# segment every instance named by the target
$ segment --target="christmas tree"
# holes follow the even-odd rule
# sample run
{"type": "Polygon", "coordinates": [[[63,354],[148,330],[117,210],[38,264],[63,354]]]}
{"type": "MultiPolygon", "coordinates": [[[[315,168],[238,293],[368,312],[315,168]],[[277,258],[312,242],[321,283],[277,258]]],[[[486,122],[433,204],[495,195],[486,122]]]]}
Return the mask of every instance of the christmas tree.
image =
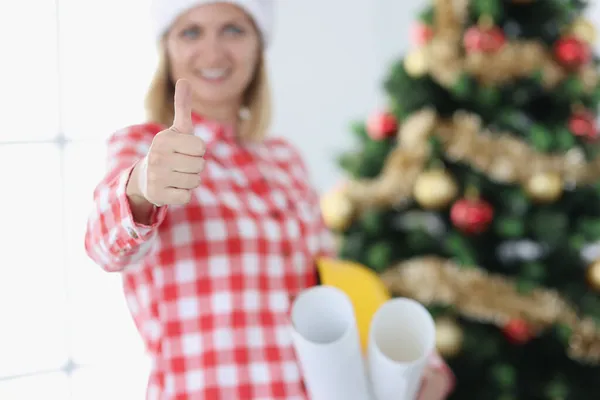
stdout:
{"type": "Polygon", "coordinates": [[[586,2],[573,0],[435,0],[422,12],[416,24],[414,45],[391,69],[384,83],[388,107],[352,125],[356,146],[339,155],[339,165],[348,173],[348,181],[322,196],[322,212],[329,227],[339,233],[340,258],[359,262],[377,271],[395,296],[413,297],[429,307],[437,323],[437,347],[456,373],[458,385],[451,399],[587,400],[600,397],[600,159],[596,111],[600,97],[597,64],[591,47],[596,30],[584,17],[586,2]]]}

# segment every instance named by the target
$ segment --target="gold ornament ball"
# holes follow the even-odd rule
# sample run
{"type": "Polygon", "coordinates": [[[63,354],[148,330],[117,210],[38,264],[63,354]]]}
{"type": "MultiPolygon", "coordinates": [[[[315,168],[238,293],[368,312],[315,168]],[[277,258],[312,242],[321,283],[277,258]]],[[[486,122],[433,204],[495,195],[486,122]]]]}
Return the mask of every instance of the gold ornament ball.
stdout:
{"type": "Polygon", "coordinates": [[[550,203],[559,199],[563,191],[563,181],[559,175],[552,173],[539,173],[530,178],[525,187],[526,191],[531,198],[538,202],[545,203],[550,203]]]}
{"type": "Polygon", "coordinates": [[[595,290],[599,292],[600,292],[600,260],[593,262],[588,268],[587,273],[587,278],[590,286],[595,290]]]}
{"type": "Polygon", "coordinates": [[[594,44],[596,41],[596,30],[594,26],[591,22],[584,18],[580,18],[573,22],[569,30],[570,34],[575,36],[581,40],[589,44],[594,44]]]}
{"type": "Polygon", "coordinates": [[[454,321],[448,318],[441,318],[436,321],[436,348],[442,357],[449,358],[457,355],[461,351],[463,343],[463,331],[459,325],[454,321]]]}
{"type": "Polygon", "coordinates": [[[427,209],[440,209],[446,207],[458,194],[458,187],[453,177],[443,169],[434,169],[422,173],[417,177],[413,191],[415,200],[423,207],[427,209]]]}
{"type": "Polygon", "coordinates": [[[428,61],[425,49],[423,48],[417,48],[408,53],[405,57],[403,62],[406,72],[412,77],[419,77],[423,76],[427,73],[428,69],[428,61]]]}
{"type": "Polygon", "coordinates": [[[322,216],[327,227],[334,231],[343,231],[349,226],[352,220],[354,212],[354,208],[352,203],[346,194],[343,188],[337,188],[323,195],[320,200],[320,205],[322,216]]]}

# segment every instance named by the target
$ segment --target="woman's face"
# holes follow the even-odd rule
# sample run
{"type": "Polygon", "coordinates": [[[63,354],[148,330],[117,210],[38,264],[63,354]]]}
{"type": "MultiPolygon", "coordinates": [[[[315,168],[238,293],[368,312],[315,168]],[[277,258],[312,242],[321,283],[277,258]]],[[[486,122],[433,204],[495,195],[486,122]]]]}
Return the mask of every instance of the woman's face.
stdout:
{"type": "Polygon", "coordinates": [[[174,23],[167,36],[167,53],[173,81],[184,78],[190,81],[193,90],[194,102],[203,106],[237,106],[241,105],[243,95],[254,75],[259,56],[260,38],[250,17],[242,10],[235,5],[224,3],[215,3],[197,6],[185,13],[174,23]]]}

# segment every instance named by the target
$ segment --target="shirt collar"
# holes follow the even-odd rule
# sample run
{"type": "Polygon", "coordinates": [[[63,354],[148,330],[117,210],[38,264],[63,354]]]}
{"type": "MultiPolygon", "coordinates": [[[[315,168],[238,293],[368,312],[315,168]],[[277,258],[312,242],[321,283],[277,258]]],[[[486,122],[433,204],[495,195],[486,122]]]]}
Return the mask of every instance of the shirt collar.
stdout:
{"type": "Polygon", "coordinates": [[[231,126],[216,122],[205,118],[198,113],[192,112],[191,118],[195,128],[195,135],[200,137],[204,140],[217,139],[236,139],[236,130],[231,126]]]}

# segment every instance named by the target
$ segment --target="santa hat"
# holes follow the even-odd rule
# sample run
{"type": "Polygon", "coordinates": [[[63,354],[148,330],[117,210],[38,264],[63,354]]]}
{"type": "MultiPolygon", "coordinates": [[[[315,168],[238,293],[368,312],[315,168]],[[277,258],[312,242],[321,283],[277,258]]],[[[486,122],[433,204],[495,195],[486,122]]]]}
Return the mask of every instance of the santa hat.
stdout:
{"type": "Polygon", "coordinates": [[[243,9],[254,21],[262,37],[265,47],[270,43],[272,36],[274,13],[274,6],[275,0],[152,0],[153,33],[156,40],[160,40],[174,22],[181,14],[198,5],[222,2],[233,4],[243,9]]]}

